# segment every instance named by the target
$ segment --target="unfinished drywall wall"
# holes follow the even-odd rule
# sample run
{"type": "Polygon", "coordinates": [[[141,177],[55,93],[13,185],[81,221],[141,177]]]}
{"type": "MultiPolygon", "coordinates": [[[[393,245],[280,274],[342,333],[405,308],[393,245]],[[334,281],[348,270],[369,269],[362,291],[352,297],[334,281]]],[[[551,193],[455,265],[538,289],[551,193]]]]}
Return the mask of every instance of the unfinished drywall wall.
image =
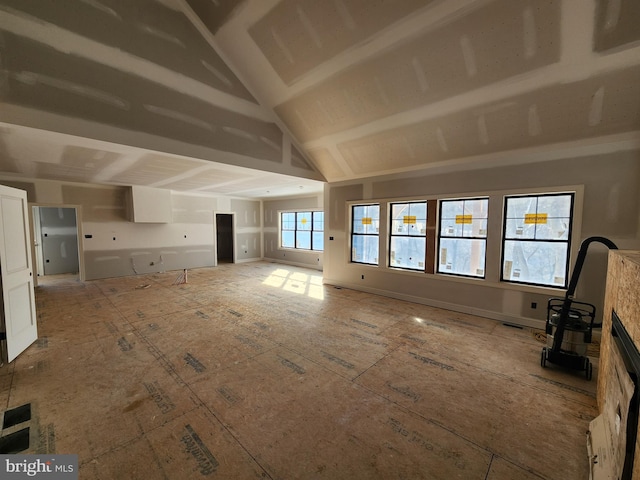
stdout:
{"type": "MultiPolygon", "coordinates": [[[[264,240],[264,258],[275,261],[319,269],[323,269],[324,257],[324,252],[293,249],[280,247],[280,238],[279,234],[280,222],[280,212],[285,211],[316,210],[323,210],[323,195],[315,195],[317,196],[272,200],[264,201],[264,226],[263,230],[264,240]]],[[[326,216],[325,218],[325,230],[326,228],[326,216]]]]}
{"type": "MultiPolygon", "coordinates": [[[[20,182],[18,186],[29,191],[29,202],[47,206],[73,205],[78,207],[81,236],[80,240],[85,279],[89,280],[103,278],[214,266],[215,260],[214,212],[222,209],[227,213],[232,213],[237,220],[235,232],[236,250],[243,248],[237,255],[235,261],[249,261],[261,258],[261,201],[253,200],[171,193],[171,218],[169,223],[148,224],[130,222],[129,188],[51,181],[35,180],[31,182],[20,182]]],[[[0,179],[3,184],[16,184],[8,180],[0,179]]]]}
{"type": "MultiPolygon", "coordinates": [[[[102,187],[83,185],[61,185],[64,200],[74,204],[82,205],[82,221],[85,273],[85,279],[103,278],[209,266],[214,264],[214,245],[212,215],[208,215],[209,223],[200,223],[197,216],[190,219],[183,214],[184,211],[197,210],[205,207],[197,197],[175,195],[177,206],[173,206],[173,194],[172,199],[171,223],[161,224],[140,224],[131,222],[128,201],[129,188],[123,187],[102,187]],[[189,204],[191,199],[195,199],[193,207],[189,204]]],[[[216,200],[208,197],[208,210],[213,211],[216,206],[216,200]]]]}
{"type": "MultiPolygon", "coordinates": [[[[610,238],[621,248],[640,248],[640,151],[628,151],[587,157],[552,160],[547,162],[435,175],[383,177],[345,184],[330,184],[325,191],[325,209],[329,212],[327,237],[335,239],[326,242],[324,273],[325,282],[476,314],[514,323],[542,326],[546,315],[546,302],[550,296],[563,296],[565,291],[503,284],[499,281],[503,193],[544,193],[549,187],[576,186],[583,189],[582,215],[579,221],[579,240],[596,235],[610,238]],[[350,240],[347,202],[356,200],[364,203],[402,198],[423,199],[448,197],[457,198],[480,194],[490,195],[486,280],[468,279],[395,270],[385,267],[386,250],[380,249],[381,267],[349,263],[350,240]]],[[[606,248],[594,246],[589,252],[576,293],[578,299],[596,304],[598,315],[602,313],[606,272],[606,248]]],[[[386,222],[381,222],[381,238],[386,234],[386,222]]]]}
{"type": "Polygon", "coordinates": [[[234,228],[236,243],[234,250],[235,254],[235,260],[239,262],[256,260],[262,258],[262,242],[261,231],[262,227],[261,218],[261,201],[255,200],[231,199],[230,204],[231,210],[234,214],[235,223],[234,228]]]}

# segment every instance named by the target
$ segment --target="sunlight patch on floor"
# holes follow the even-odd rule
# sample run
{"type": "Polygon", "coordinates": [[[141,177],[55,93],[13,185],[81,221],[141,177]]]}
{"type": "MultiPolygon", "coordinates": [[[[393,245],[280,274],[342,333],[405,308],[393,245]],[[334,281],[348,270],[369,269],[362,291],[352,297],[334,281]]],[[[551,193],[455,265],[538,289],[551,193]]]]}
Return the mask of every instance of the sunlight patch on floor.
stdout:
{"type": "Polygon", "coordinates": [[[277,288],[281,288],[285,291],[308,296],[308,297],[320,300],[324,300],[324,291],[322,283],[322,275],[315,275],[291,271],[283,268],[279,268],[275,270],[263,281],[263,285],[265,285],[277,288]]]}

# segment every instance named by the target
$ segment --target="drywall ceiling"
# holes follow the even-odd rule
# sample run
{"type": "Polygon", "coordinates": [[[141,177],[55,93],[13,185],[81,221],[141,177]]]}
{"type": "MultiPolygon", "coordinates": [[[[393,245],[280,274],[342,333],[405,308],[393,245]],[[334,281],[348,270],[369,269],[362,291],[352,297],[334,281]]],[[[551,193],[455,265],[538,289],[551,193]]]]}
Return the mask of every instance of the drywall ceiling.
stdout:
{"type": "Polygon", "coordinates": [[[40,179],[122,185],[140,185],[204,194],[220,194],[253,198],[305,195],[322,191],[325,179],[278,124],[273,112],[259,104],[214,48],[211,35],[203,35],[175,2],[147,0],[66,0],[64,9],[58,2],[37,0],[0,0],[0,175],[5,179],[40,179]]]}
{"type": "MultiPolygon", "coordinates": [[[[70,182],[122,185],[139,185],[207,195],[220,195],[256,198],[284,197],[316,194],[323,191],[323,182],[226,163],[208,161],[197,158],[165,153],[136,147],[14,125],[0,124],[0,171],[5,179],[40,179],[70,182]]],[[[219,152],[218,158],[225,156],[224,152],[219,152]]]]}
{"type": "Polygon", "coordinates": [[[291,195],[320,188],[323,181],[338,182],[378,175],[422,173],[525,161],[541,161],[592,147],[607,150],[640,149],[640,1],[631,0],[69,0],[64,9],[43,0],[0,0],[0,100],[0,174],[102,183],[147,185],[177,190],[260,197],[291,195]]]}

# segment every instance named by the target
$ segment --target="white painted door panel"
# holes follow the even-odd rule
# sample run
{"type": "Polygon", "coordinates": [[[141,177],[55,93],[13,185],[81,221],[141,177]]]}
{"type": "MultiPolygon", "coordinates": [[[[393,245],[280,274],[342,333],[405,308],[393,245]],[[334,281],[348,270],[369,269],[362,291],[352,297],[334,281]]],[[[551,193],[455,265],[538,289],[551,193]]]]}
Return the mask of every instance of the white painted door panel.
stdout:
{"type": "Polygon", "coordinates": [[[33,279],[33,274],[28,223],[27,197],[24,191],[0,185],[0,264],[2,287],[3,313],[6,332],[7,354],[9,363],[13,360],[37,339],[37,328],[33,279]]]}

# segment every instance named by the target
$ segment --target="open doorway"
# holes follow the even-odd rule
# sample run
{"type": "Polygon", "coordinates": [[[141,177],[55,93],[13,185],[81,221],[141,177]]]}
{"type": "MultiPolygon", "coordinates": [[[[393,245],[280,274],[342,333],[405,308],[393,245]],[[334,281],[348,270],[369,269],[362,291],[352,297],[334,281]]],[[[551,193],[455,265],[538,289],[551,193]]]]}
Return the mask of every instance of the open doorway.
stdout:
{"type": "Polygon", "coordinates": [[[215,213],[216,237],[216,252],[217,264],[224,263],[234,263],[234,243],[233,220],[233,214],[215,213]]]}
{"type": "Polygon", "coordinates": [[[35,255],[38,277],[65,274],[79,276],[80,268],[79,262],[77,210],[73,207],[57,207],[33,206],[33,215],[35,255]]]}

